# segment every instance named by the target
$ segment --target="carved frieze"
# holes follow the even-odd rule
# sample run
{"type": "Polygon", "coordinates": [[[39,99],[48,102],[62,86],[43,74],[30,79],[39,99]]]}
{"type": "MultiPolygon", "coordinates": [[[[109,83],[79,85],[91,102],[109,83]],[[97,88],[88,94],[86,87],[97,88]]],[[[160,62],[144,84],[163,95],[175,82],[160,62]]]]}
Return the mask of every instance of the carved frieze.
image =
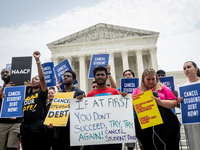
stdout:
{"type": "Polygon", "coordinates": [[[122,30],[123,29],[117,29],[105,27],[99,27],[81,34],[79,33],[77,33],[77,35],[68,39],[68,40],[63,41],[56,44],[54,45],[61,45],[69,43],[76,43],[89,42],[101,40],[110,39],[119,39],[131,37],[147,36],[152,34],[138,33],[140,32],[138,32],[122,30]]]}

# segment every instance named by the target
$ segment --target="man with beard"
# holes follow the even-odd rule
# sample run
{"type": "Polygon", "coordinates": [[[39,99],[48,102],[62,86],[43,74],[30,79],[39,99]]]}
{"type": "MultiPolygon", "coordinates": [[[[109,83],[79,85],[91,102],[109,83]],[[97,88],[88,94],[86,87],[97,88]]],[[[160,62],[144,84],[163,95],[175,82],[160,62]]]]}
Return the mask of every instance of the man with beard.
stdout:
{"type": "MultiPolygon", "coordinates": [[[[19,132],[19,128],[21,123],[21,118],[0,118],[0,150],[17,150],[18,144],[18,140],[17,136],[19,132]]],[[[10,70],[6,68],[1,71],[1,78],[4,82],[3,87],[2,86],[0,90],[0,94],[1,96],[5,87],[13,86],[15,85],[10,82],[10,70]]],[[[0,105],[1,107],[2,100],[0,97],[0,105]]]]}
{"type": "MultiPolygon", "coordinates": [[[[57,150],[80,150],[80,146],[76,146],[70,147],[70,118],[68,118],[67,126],[65,127],[55,127],[54,131],[54,135],[55,141],[56,139],[57,150]]],[[[73,99],[74,98],[76,98],[80,100],[84,98],[82,97],[85,97],[85,92],[73,86],[74,81],[76,80],[76,76],[75,72],[74,72],[70,70],[66,70],[63,77],[64,89],[60,92],[71,92],[75,91],[73,99]]],[[[49,128],[53,128],[53,124],[49,124],[48,127],[49,128]]]]}
{"type": "MultiPolygon", "coordinates": [[[[107,87],[106,82],[106,81],[108,77],[108,75],[107,68],[106,68],[103,66],[98,66],[94,68],[93,72],[95,80],[97,83],[97,89],[95,89],[89,93],[88,93],[87,97],[104,96],[113,95],[117,95],[121,93],[116,89],[109,87],[107,87]]],[[[91,146],[91,150],[121,150],[122,146],[122,144],[107,144],[105,145],[93,145],[91,146]]],[[[124,96],[127,94],[123,93],[122,92],[122,96],[124,96]]]]}

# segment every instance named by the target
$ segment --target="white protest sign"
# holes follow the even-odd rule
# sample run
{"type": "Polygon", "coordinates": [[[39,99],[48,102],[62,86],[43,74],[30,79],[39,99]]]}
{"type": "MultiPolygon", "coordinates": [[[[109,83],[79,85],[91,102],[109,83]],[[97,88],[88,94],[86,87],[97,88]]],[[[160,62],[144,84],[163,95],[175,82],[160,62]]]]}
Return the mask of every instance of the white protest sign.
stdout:
{"type": "Polygon", "coordinates": [[[84,98],[80,101],[81,100],[74,99],[70,100],[70,146],[81,145],[93,145],[100,144],[123,143],[132,143],[136,141],[135,130],[134,120],[133,116],[133,112],[132,97],[129,93],[125,98],[120,95],[105,96],[84,98]]]}

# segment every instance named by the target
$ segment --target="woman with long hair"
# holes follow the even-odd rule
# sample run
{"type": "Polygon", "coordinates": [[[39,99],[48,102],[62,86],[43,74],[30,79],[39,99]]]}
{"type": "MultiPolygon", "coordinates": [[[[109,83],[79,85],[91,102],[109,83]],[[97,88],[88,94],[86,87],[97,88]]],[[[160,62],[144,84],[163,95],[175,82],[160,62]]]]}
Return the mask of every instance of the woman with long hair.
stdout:
{"type": "Polygon", "coordinates": [[[138,119],[138,117],[135,118],[135,123],[136,135],[142,144],[144,148],[144,149],[157,150],[175,150],[176,148],[176,138],[178,134],[179,130],[179,125],[177,117],[175,115],[170,109],[175,108],[177,105],[177,100],[176,98],[170,90],[170,89],[163,85],[159,82],[158,76],[154,69],[150,68],[146,68],[142,74],[142,78],[140,86],[134,90],[132,95],[138,94],[149,90],[156,91],[158,92],[158,97],[153,97],[155,100],[158,106],[161,115],[163,120],[163,124],[158,125],[144,129],[141,129],[138,119]]]}
{"type": "Polygon", "coordinates": [[[46,84],[43,71],[40,60],[40,56],[41,56],[40,52],[36,51],[33,54],[33,55],[36,61],[38,72],[38,76],[34,76],[32,79],[31,86],[31,91],[27,96],[24,101],[24,118],[22,123],[20,127],[20,131],[22,138],[22,144],[23,150],[45,150],[46,148],[46,132],[45,127],[43,124],[43,122],[45,118],[47,93],[48,93],[46,84]]]}
{"type": "MultiPolygon", "coordinates": [[[[188,125],[184,125],[186,136],[188,140],[190,149],[192,150],[196,150],[200,148],[200,141],[199,143],[200,135],[200,124],[186,124],[188,125]]],[[[199,83],[200,83],[199,70],[195,62],[191,61],[188,61],[184,63],[183,68],[185,74],[188,78],[188,80],[183,86],[196,84],[199,83]]],[[[183,98],[182,96],[181,98],[177,99],[179,100],[179,105],[183,98]]]]}

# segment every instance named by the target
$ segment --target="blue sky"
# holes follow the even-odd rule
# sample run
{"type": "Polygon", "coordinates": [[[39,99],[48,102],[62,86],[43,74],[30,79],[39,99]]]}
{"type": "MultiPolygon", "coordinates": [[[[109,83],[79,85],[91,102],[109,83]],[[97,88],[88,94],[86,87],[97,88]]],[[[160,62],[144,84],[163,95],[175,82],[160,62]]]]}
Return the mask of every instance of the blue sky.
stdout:
{"type": "MultiPolygon", "coordinates": [[[[158,53],[157,53],[159,68],[168,71],[175,71],[182,70],[183,63],[188,60],[194,60],[200,67],[200,48],[200,1],[196,0],[192,1],[188,0],[169,0],[165,1],[149,0],[95,0],[72,0],[74,1],[60,0],[55,1],[49,0],[29,0],[0,0],[0,54],[1,61],[0,68],[4,68],[6,64],[11,62],[11,57],[26,56],[31,56],[34,50],[39,50],[42,54],[41,58],[42,62],[51,57],[51,53],[46,44],[66,36],[78,31],[94,25],[98,23],[105,23],[129,27],[160,32],[157,45],[158,49],[158,53]]],[[[36,75],[36,69],[35,62],[33,62],[33,75],[36,75]]]]}

